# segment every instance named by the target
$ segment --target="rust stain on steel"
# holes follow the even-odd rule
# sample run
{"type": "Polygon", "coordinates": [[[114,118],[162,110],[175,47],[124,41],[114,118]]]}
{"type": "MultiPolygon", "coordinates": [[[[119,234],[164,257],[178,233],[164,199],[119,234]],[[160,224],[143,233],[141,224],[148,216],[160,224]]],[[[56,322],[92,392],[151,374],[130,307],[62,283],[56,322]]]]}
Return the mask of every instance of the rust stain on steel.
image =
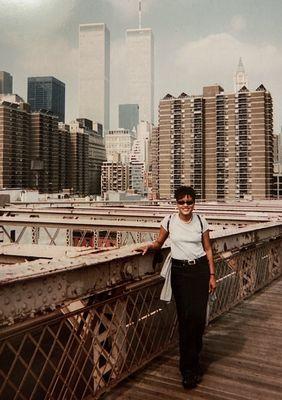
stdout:
{"type": "MultiPolygon", "coordinates": [[[[133,245],[102,253],[90,254],[72,258],[65,257],[49,260],[42,260],[0,267],[0,289],[2,294],[0,301],[8,302],[9,306],[2,304],[0,308],[2,311],[1,324],[8,320],[14,319],[57,307],[71,300],[82,297],[100,290],[106,290],[119,284],[140,279],[148,274],[160,271],[160,264],[155,271],[153,267],[152,254],[142,256],[134,251],[137,246],[133,245]],[[13,293],[17,294],[21,301],[16,301],[13,293]]],[[[234,230],[226,230],[224,235],[220,232],[213,232],[212,241],[217,254],[229,251],[233,254],[248,246],[252,246],[254,234],[259,242],[271,241],[282,236],[282,224],[274,223],[267,223],[262,225],[234,230]]]]}
{"type": "Polygon", "coordinates": [[[129,280],[139,279],[149,273],[153,273],[152,263],[149,255],[141,258],[132,252],[133,247],[129,248],[109,251],[101,254],[96,254],[78,257],[74,259],[65,258],[49,260],[38,260],[22,264],[16,264],[12,266],[4,266],[0,268],[0,308],[2,312],[0,323],[12,322],[12,320],[26,316],[31,313],[41,312],[50,308],[52,309],[71,300],[88,294],[94,291],[105,290],[116,285],[129,280]],[[16,301],[14,294],[17,294],[22,301],[16,301]],[[25,304],[24,309],[22,300],[25,304]]]}

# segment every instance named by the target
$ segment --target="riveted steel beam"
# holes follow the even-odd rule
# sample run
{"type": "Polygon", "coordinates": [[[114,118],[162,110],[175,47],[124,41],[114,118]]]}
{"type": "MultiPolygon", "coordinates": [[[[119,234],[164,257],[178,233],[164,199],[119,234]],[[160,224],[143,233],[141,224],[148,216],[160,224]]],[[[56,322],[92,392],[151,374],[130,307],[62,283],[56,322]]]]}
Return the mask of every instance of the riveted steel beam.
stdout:
{"type": "Polygon", "coordinates": [[[134,221],[123,221],[101,220],[84,219],[78,220],[71,220],[61,219],[55,216],[48,218],[30,218],[23,216],[0,216],[0,226],[4,227],[9,226],[19,226],[42,227],[69,229],[86,230],[100,230],[123,231],[129,231],[138,232],[141,230],[148,232],[154,232],[159,229],[159,222],[143,222],[141,227],[134,221]]]}
{"type": "Polygon", "coordinates": [[[211,232],[211,236],[213,245],[214,252],[218,254],[223,253],[229,251],[233,252],[238,251],[243,248],[250,246],[254,246],[266,240],[273,240],[277,238],[282,238],[282,222],[268,222],[251,226],[239,228],[233,228],[211,232]]]}
{"type": "Polygon", "coordinates": [[[5,265],[0,268],[0,324],[11,323],[17,319],[33,315],[41,311],[53,309],[72,300],[86,296],[92,293],[112,288],[130,281],[139,280],[144,276],[154,273],[152,254],[141,257],[134,252],[132,246],[121,249],[109,251],[104,253],[71,258],[66,257],[52,260],[38,260],[10,266],[5,265]]]}
{"type": "MultiPolygon", "coordinates": [[[[158,271],[160,266],[154,263],[153,254],[142,256],[136,253],[136,245],[133,245],[99,254],[90,254],[73,257],[62,257],[50,260],[38,260],[10,266],[5,265],[0,268],[0,324],[11,323],[15,320],[53,309],[70,301],[105,290],[109,290],[123,284],[141,279],[149,274],[153,274],[158,271]]],[[[253,227],[229,230],[212,233],[212,240],[214,249],[217,255],[233,254],[262,243],[282,239],[282,223],[266,223],[253,227]]],[[[169,251],[164,248],[164,252],[169,251]]]]}
{"type": "MultiPolygon", "coordinates": [[[[175,212],[175,207],[164,208],[162,207],[152,209],[151,207],[139,208],[133,208],[129,207],[125,208],[105,207],[88,208],[84,207],[70,209],[64,208],[55,208],[51,207],[47,209],[37,208],[4,207],[0,212],[3,216],[15,218],[25,216],[29,218],[39,218],[43,219],[55,217],[60,217],[71,221],[77,219],[81,221],[85,219],[98,220],[110,220],[127,221],[134,220],[142,222],[159,222],[167,214],[175,212]]],[[[210,223],[218,223],[229,224],[234,223],[249,224],[255,222],[266,222],[273,218],[276,218],[280,215],[275,212],[254,212],[255,208],[251,213],[244,210],[230,210],[221,206],[220,210],[213,207],[206,208],[198,204],[197,209],[198,214],[204,215],[208,219],[210,223]]],[[[282,209],[280,214],[282,218],[282,209]]]]}

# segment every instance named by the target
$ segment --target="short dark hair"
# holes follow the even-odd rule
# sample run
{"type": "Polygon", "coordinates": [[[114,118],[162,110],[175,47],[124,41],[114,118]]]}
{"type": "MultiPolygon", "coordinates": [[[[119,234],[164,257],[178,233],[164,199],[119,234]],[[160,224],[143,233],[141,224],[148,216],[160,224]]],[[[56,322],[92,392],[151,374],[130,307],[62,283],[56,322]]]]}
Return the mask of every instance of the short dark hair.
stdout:
{"type": "Polygon", "coordinates": [[[195,190],[191,187],[189,186],[179,186],[175,191],[175,199],[178,200],[182,198],[187,195],[191,196],[194,202],[195,202],[196,196],[195,190]]]}

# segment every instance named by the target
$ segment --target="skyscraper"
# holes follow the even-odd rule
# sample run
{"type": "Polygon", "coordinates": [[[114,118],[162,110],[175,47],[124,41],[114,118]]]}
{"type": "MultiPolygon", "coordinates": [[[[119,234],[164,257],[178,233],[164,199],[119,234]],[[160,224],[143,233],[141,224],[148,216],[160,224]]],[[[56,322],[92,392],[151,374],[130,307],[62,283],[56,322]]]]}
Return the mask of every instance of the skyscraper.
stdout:
{"type": "Polygon", "coordinates": [[[79,117],[89,119],[103,124],[104,130],[106,133],[109,129],[110,89],[110,32],[104,23],[94,23],[90,24],[82,24],[79,28],[79,117]]]}
{"type": "Polygon", "coordinates": [[[138,104],[120,104],[119,107],[119,128],[126,129],[132,131],[135,126],[136,130],[139,122],[139,108],[138,104]]]}
{"type": "Polygon", "coordinates": [[[50,76],[46,77],[28,77],[28,102],[31,106],[31,111],[36,111],[45,110],[52,111],[53,115],[58,117],[59,121],[64,122],[65,120],[65,84],[59,80],[53,77],[50,76]]]}
{"type": "MultiPolygon", "coordinates": [[[[51,111],[43,111],[31,113],[31,141],[30,145],[31,159],[40,161],[43,163],[42,168],[39,172],[38,181],[38,190],[43,193],[51,193],[58,192],[59,178],[59,155],[58,150],[59,148],[58,121],[51,111]]],[[[32,181],[34,185],[36,181],[35,171],[32,172],[32,181]]]]}
{"type": "Polygon", "coordinates": [[[11,75],[7,72],[3,71],[0,71],[0,94],[12,94],[13,90],[13,79],[11,75]]]}
{"type": "Polygon", "coordinates": [[[262,84],[253,92],[244,87],[237,93],[225,93],[222,87],[215,85],[203,88],[203,95],[195,96],[189,96],[183,92],[178,98],[168,95],[160,101],[159,110],[159,129],[153,130],[154,156],[159,164],[153,177],[155,187],[161,198],[173,197],[174,190],[181,185],[186,184],[194,186],[199,198],[204,198],[208,200],[218,200],[248,198],[261,199],[271,197],[273,169],[273,129],[272,100],[271,95],[262,84]]]}
{"type": "Polygon", "coordinates": [[[14,102],[10,97],[12,96],[0,96],[0,188],[25,188],[29,187],[30,179],[30,119],[29,106],[16,96],[14,102]]]}
{"type": "Polygon", "coordinates": [[[248,81],[247,76],[241,57],[240,57],[238,65],[237,70],[234,76],[234,90],[236,94],[243,86],[248,87],[248,81]]]}
{"type": "Polygon", "coordinates": [[[154,123],[154,41],[152,29],[147,28],[141,28],[141,1],[139,1],[139,29],[127,29],[126,34],[127,62],[128,103],[137,104],[139,105],[139,120],[154,123]]]}

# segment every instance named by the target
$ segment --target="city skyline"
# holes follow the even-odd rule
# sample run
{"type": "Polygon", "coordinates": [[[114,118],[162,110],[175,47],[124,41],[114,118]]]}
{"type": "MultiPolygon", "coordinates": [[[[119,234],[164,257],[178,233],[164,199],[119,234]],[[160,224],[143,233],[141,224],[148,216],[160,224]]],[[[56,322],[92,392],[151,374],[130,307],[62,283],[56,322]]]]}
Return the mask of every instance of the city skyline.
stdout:
{"type": "MultiPolygon", "coordinates": [[[[258,0],[246,2],[240,1],[185,1],[181,0],[171,1],[143,0],[143,27],[153,29],[155,40],[155,124],[157,120],[157,106],[161,98],[168,92],[175,95],[184,89],[188,94],[200,93],[202,86],[217,83],[221,85],[229,92],[233,87],[233,77],[241,56],[249,81],[249,89],[253,91],[259,81],[272,93],[274,102],[274,132],[280,131],[282,121],[282,85],[280,74],[282,66],[281,45],[282,29],[279,18],[282,12],[282,2],[271,0],[267,2],[258,0]]],[[[0,21],[3,31],[0,40],[0,52],[6,56],[2,58],[0,69],[12,73],[14,80],[14,91],[26,99],[26,76],[52,75],[66,83],[66,121],[78,117],[78,34],[79,24],[88,23],[106,23],[111,33],[111,128],[118,127],[118,104],[126,103],[124,89],[126,82],[126,50],[125,37],[126,29],[138,28],[138,0],[121,1],[113,0],[95,1],[63,0],[48,1],[0,0],[0,21]]]]}

